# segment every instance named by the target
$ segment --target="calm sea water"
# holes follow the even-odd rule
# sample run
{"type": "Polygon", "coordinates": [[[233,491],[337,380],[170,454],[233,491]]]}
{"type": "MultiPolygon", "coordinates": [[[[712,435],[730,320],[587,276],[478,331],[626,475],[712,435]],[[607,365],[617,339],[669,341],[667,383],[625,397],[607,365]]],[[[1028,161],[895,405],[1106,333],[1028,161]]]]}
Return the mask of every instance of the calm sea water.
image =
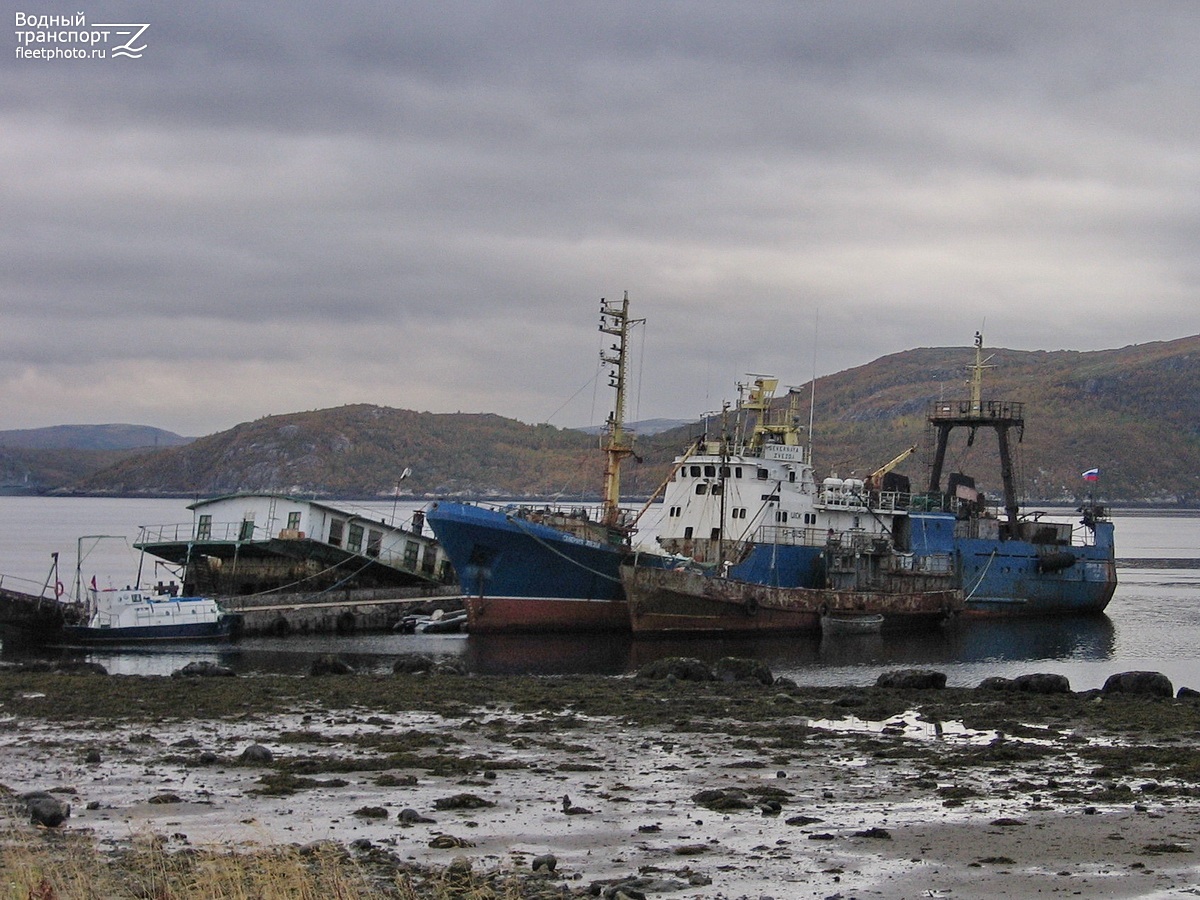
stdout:
{"type": "MultiPolygon", "coordinates": [[[[101,663],[113,674],[167,674],[195,659],[209,659],[244,673],[305,673],[315,656],[333,651],[364,671],[387,671],[398,653],[416,651],[456,657],[472,671],[491,674],[629,673],[652,658],[687,654],[712,661],[727,654],[761,659],[776,673],[810,685],[867,685],[888,668],[919,666],[945,671],[952,686],[972,686],[990,675],[1013,676],[1030,672],[1054,672],[1067,676],[1076,691],[1098,687],[1113,673],[1137,669],[1161,671],[1178,686],[1200,687],[1200,513],[1115,513],[1120,584],[1105,616],[1010,622],[964,622],[935,634],[918,636],[793,637],[749,640],[636,640],[626,637],[552,637],[375,635],[246,639],[235,644],[176,648],[50,651],[101,663]]],[[[69,593],[76,574],[76,560],[85,583],[95,574],[99,585],[120,587],[135,581],[141,568],[142,582],[170,578],[170,571],[132,549],[139,526],[191,522],[191,514],[181,500],[0,497],[0,573],[6,586],[35,593],[58,579],[69,593]],[[51,576],[52,552],[59,552],[58,577],[51,576]]],[[[385,502],[341,505],[368,510],[374,517],[406,522],[421,504],[385,502]]],[[[15,659],[27,651],[0,645],[0,658],[15,659]]]]}

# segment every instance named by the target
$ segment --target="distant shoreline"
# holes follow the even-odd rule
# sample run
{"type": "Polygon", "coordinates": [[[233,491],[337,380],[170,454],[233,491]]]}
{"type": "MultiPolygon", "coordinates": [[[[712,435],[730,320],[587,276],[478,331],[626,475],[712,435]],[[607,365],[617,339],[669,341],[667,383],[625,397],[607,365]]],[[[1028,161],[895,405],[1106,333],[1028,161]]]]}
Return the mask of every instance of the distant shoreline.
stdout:
{"type": "MultiPolygon", "coordinates": [[[[326,502],[386,502],[425,503],[443,500],[462,502],[504,504],[548,504],[562,506],[599,504],[603,500],[598,496],[577,497],[567,500],[560,497],[540,496],[486,496],[466,494],[442,495],[406,495],[352,494],[342,495],[319,492],[301,492],[293,496],[317,499],[326,502]]],[[[192,501],[225,495],[225,492],[158,492],[51,491],[19,490],[0,486],[0,497],[89,498],[124,499],[176,499],[192,501]]],[[[1168,504],[1139,501],[1103,501],[1110,512],[1126,512],[1142,511],[1154,513],[1177,512],[1200,512],[1200,502],[1168,504]]],[[[1072,510],[1080,501],[1057,500],[1025,500],[1022,508],[1029,510],[1043,507],[1055,510],[1072,510]]],[[[647,503],[649,496],[626,496],[621,502],[632,505],[647,503]]],[[[264,490],[231,492],[227,493],[287,493],[264,490]]]]}

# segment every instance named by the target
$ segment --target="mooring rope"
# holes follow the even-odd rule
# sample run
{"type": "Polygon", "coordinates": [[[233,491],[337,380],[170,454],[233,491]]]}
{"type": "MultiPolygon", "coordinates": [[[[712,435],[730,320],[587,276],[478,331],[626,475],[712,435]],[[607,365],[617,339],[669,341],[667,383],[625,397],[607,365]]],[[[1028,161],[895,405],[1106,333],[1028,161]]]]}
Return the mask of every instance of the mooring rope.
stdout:
{"type": "Polygon", "coordinates": [[[975,585],[969,593],[964,597],[964,602],[970,600],[981,585],[983,580],[996,556],[997,550],[993,549],[975,585]]]}

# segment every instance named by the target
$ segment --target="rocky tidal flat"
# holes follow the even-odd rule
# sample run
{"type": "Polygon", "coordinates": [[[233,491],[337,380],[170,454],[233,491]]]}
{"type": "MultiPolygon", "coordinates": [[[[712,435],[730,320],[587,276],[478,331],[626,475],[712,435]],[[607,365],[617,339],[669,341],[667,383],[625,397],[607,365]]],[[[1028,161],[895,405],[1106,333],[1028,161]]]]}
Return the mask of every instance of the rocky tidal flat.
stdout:
{"type": "MultiPolygon", "coordinates": [[[[303,677],[108,676],[97,673],[0,669],[0,783],[4,792],[0,896],[72,898],[66,863],[87,847],[95,865],[112,869],[113,896],[147,896],[144,883],[116,874],[152,846],[160,869],[191,866],[209,856],[261,858],[285,850],[299,860],[331,859],[363,880],[354,896],[411,897],[805,898],[1054,896],[1158,897],[1193,891],[1200,865],[1200,700],[1147,673],[1114,677],[1104,691],[1073,692],[1061,676],[1036,676],[951,690],[932,672],[893,672],[871,688],[803,688],[777,681],[757,665],[733,660],[714,669],[686,659],[653,665],[634,677],[475,677],[406,660],[388,677],[328,664],[303,677]],[[17,873],[43,879],[19,890],[17,873]]],[[[197,896],[178,886],[161,896],[197,896]]]]}

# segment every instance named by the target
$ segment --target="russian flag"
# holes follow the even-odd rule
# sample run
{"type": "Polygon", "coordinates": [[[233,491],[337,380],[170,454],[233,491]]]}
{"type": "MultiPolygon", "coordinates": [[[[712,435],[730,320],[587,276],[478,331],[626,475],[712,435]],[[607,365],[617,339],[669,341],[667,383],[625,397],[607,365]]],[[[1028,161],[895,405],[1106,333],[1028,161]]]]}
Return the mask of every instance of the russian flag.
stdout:
{"type": "Polygon", "coordinates": [[[1099,480],[1100,472],[1099,468],[1092,468],[1080,474],[1084,480],[1094,482],[1099,480]]]}

